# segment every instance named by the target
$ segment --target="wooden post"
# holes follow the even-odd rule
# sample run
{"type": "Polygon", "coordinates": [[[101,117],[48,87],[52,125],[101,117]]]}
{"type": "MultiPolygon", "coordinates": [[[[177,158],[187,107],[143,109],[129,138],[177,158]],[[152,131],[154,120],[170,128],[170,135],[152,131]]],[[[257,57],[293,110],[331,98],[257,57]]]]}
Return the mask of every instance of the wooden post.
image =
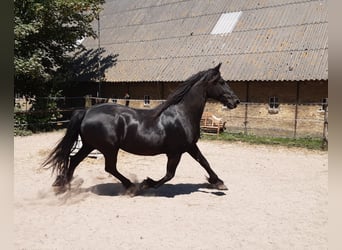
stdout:
{"type": "Polygon", "coordinates": [[[92,106],[91,96],[89,95],[87,95],[83,98],[85,98],[85,108],[88,108],[92,106]]]}
{"type": "Polygon", "coordinates": [[[324,121],[323,132],[322,149],[327,150],[328,148],[328,99],[327,102],[323,104],[324,114],[324,121]]]}
{"type": "Polygon", "coordinates": [[[301,83],[297,82],[296,97],[295,112],[295,116],[294,120],[295,118],[294,125],[294,138],[298,137],[297,136],[297,126],[298,112],[299,96],[299,84],[301,83]]]}
{"type": "Polygon", "coordinates": [[[247,125],[248,123],[248,111],[249,95],[249,83],[247,83],[246,88],[246,96],[245,111],[245,115],[244,120],[245,118],[244,125],[244,134],[247,135],[248,133],[247,125]]]}

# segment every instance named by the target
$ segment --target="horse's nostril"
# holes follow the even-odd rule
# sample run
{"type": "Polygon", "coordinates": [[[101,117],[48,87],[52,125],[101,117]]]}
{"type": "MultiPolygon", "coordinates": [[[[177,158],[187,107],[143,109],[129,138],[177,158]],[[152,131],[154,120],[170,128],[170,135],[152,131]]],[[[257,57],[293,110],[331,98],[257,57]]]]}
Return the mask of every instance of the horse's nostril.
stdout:
{"type": "Polygon", "coordinates": [[[236,99],[236,104],[239,104],[240,102],[239,98],[237,101],[236,99]]]}

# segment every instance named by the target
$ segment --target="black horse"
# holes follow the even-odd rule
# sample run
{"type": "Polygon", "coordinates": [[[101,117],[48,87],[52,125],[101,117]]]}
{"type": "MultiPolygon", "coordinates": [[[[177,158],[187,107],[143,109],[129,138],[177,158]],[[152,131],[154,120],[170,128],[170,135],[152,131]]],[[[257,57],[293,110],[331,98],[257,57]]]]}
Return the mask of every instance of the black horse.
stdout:
{"type": "Polygon", "coordinates": [[[183,153],[188,152],[209,174],[208,182],[215,188],[223,190],[227,189],[223,182],[211,168],[208,162],[202,154],[196,144],[200,136],[200,121],[207,99],[212,97],[231,109],[235,108],[240,101],[223,79],[220,72],[221,63],[214,68],[195,74],[182,83],[168,98],[165,102],[152,109],[135,109],[120,105],[109,103],[96,105],[86,110],[77,110],[72,116],[65,135],[51,153],[42,166],[52,166],[53,172],[57,170],[57,177],[52,186],[63,187],[71,181],[75,168],[92,150],[97,149],[105,156],[105,170],[120,180],[128,192],[133,192],[151,187],[157,188],[174,177],[177,166],[183,153]],[[138,155],[149,155],[166,154],[168,159],[166,175],[158,181],[147,178],[137,187],[117,170],[117,156],[119,149],[138,155]],[[75,155],[70,156],[79,134],[82,140],[82,147],[75,155]]]}

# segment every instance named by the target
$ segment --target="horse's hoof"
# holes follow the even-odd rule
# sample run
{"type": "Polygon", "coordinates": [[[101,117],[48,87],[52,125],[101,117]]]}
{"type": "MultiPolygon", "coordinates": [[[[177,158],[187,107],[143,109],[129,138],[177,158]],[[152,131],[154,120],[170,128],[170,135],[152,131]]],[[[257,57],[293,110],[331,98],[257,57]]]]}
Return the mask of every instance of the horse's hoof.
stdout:
{"type": "Polygon", "coordinates": [[[147,190],[149,187],[146,182],[147,181],[142,181],[144,182],[140,183],[139,188],[141,191],[147,190]]]}
{"type": "Polygon", "coordinates": [[[147,178],[141,183],[139,187],[141,191],[142,190],[145,190],[155,186],[155,184],[156,182],[150,178],[149,177],[147,178]]]}
{"type": "Polygon", "coordinates": [[[145,190],[151,187],[150,186],[148,179],[144,179],[146,180],[143,180],[142,184],[141,182],[139,186],[140,190],[145,190]]]}
{"type": "Polygon", "coordinates": [[[66,192],[68,188],[65,186],[53,186],[52,189],[53,187],[53,191],[55,194],[56,195],[62,194],[66,192]]]}
{"type": "Polygon", "coordinates": [[[210,179],[212,178],[207,178],[208,182],[210,183],[209,188],[211,188],[221,190],[228,190],[228,188],[227,188],[222,180],[217,178],[213,179],[215,178],[210,179]]]}
{"type": "Polygon", "coordinates": [[[58,175],[56,178],[55,182],[51,185],[54,187],[61,187],[65,186],[66,182],[65,177],[61,175],[58,175]]]}
{"type": "Polygon", "coordinates": [[[59,175],[59,177],[58,175],[55,181],[52,185],[53,190],[56,195],[61,194],[67,191],[68,187],[67,186],[67,182],[64,176],[63,175],[59,175]]]}
{"type": "Polygon", "coordinates": [[[221,183],[217,183],[219,184],[214,185],[216,189],[221,190],[228,190],[228,189],[225,184],[221,183]]]}
{"type": "Polygon", "coordinates": [[[140,191],[138,187],[136,185],[132,184],[131,186],[127,188],[125,194],[131,196],[129,197],[133,197],[136,196],[139,192],[140,191]]]}
{"type": "Polygon", "coordinates": [[[223,190],[228,190],[228,189],[224,183],[222,182],[218,182],[214,184],[209,184],[209,185],[208,187],[212,189],[223,190]]]}

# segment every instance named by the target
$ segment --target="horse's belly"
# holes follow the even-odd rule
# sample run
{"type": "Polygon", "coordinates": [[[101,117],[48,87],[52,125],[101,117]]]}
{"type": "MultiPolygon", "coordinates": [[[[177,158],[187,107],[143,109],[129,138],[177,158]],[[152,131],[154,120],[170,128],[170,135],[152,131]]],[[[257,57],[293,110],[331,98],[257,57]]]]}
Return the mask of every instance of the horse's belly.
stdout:
{"type": "Polygon", "coordinates": [[[120,148],[125,151],[133,154],[140,155],[155,155],[165,153],[162,146],[152,146],[144,143],[140,143],[136,142],[137,143],[129,144],[124,144],[120,145],[120,148]]]}
{"type": "Polygon", "coordinates": [[[126,141],[126,140],[121,142],[120,144],[120,148],[127,152],[139,155],[154,155],[166,153],[183,153],[187,151],[189,144],[186,140],[182,140],[182,138],[178,138],[175,136],[176,137],[171,139],[169,138],[164,140],[154,141],[145,140],[141,140],[141,138],[137,138],[134,140],[126,141]]]}

